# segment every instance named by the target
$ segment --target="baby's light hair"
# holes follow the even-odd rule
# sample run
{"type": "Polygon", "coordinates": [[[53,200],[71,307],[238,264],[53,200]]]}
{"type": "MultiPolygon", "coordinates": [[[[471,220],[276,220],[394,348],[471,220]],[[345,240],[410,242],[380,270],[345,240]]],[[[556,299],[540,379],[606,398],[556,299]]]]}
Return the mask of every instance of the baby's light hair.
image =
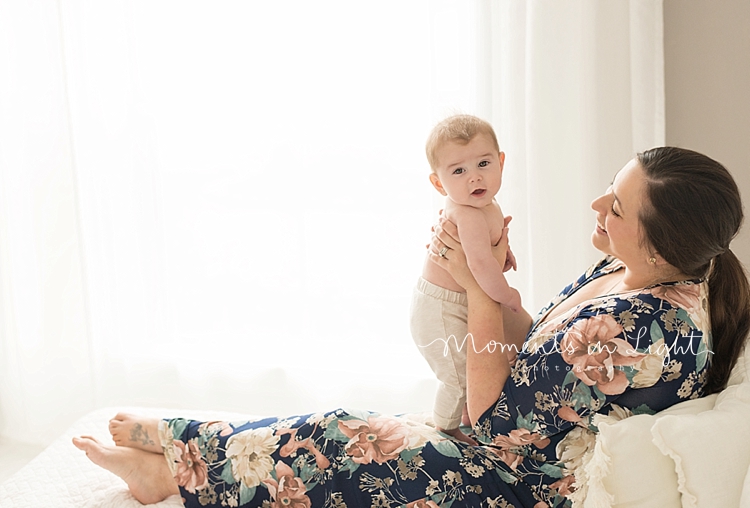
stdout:
{"type": "Polygon", "coordinates": [[[426,153],[428,161],[433,172],[435,172],[439,162],[437,159],[437,150],[447,142],[455,142],[463,144],[468,144],[477,134],[485,134],[493,143],[495,148],[499,153],[499,145],[494,131],[491,125],[487,122],[473,115],[459,114],[447,118],[438,123],[431,132],[426,143],[426,153]]]}

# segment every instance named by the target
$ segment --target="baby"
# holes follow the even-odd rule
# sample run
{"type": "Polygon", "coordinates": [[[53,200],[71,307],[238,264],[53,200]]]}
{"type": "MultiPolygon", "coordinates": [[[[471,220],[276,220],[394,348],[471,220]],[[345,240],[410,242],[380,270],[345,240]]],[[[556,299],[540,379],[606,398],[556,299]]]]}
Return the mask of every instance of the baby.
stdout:
{"type": "MultiPolygon", "coordinates": [[[[503,213],[493,196],[500,190],[505,153],[500,152],[494,131],[489,123],[471,115],[456,115],[443,120],[431,132],[426,145],[427,158],[431,167],[430,182],[442,195],[447,196],[443,214],[446,219],[456,224],[469,268],[480,287],[493,299],[517,312],[522,307],[519,293],[508,285],[503,273],[512,266],[515,270],[515,260],[510,250],[504,267],[492,256],[492,248],[501,238],[505,225],[503,213]]],[[[414,340],[440,382],[432,415],[439,430],[463,441],[474,442],[459,429],[464,414],[463,424],[468,423],[464,413],[466,397],[466,348],[473,346],[467,339],[467,299],[464,289],[456,283],[449,273],[427,258],[413,297],[411,309],[411,331],[414,340]]]]}

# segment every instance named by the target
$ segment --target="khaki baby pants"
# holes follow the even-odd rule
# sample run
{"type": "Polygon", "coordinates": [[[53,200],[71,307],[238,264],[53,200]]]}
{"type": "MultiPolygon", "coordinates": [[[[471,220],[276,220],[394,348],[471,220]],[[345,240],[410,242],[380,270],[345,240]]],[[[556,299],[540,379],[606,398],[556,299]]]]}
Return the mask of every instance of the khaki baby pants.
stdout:
{"type": "Polygon", "coordinates": [[[453,291],[435,285],[420,277],[413,294],[410,321],[412,337],[419,350],[430,366],[440,383],[436,394],[433,412],[435,423],[438,427],[448,430],[457,428],[461,422],[462,411],[466,401],[466,350],[472,345],[466,340],[467,330],[467,299],[466,294],[453,291]]]}

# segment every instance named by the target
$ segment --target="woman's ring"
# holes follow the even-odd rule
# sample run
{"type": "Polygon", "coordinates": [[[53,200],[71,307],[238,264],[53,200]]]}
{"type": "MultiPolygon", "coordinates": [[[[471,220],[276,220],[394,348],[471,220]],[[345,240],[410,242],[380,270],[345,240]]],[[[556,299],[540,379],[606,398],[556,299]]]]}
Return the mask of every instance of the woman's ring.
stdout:
{"type": "Polygon", "coordinates": [[[443,258],[446,258],[445,255],[449,249],[447,246],[444,246],[439,252],[439,256],[443,258]]]}

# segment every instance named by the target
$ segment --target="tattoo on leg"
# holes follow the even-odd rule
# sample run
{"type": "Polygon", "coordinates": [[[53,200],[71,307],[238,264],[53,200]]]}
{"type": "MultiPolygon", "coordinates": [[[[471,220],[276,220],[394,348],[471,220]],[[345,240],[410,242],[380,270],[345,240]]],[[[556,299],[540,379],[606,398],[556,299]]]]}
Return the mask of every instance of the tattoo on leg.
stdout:
{"type": "Polygon", "coordinates": [[[130,440],[138,442],[139,441],[144,445],[151,445],[155,444],[153,440],[150,439],[147,431],[143,429],[142,425],[137,422],[131,430],[130,435],[130,440]]]}

